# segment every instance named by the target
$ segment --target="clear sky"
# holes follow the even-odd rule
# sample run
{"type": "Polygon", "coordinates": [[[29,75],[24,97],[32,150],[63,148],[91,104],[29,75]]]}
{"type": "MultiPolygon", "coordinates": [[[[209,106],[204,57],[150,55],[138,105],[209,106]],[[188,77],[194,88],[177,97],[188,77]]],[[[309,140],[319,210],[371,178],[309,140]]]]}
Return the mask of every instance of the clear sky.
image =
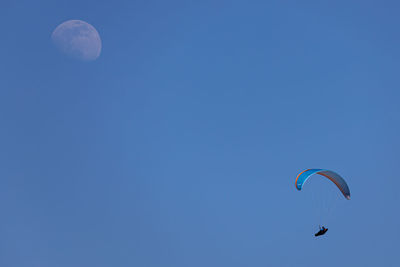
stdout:
{"type": "MultiPolygon", "coordinates": [[[[2,0],[0,6],[0,213],[0,267],[127,267],[322,266],[400,266],[398,254],[400,233],[398,164],[400,151],[400,68],[399,1],[255,1],[178,1],[174,0],[110,1],[2,0]],[[311,190],[299,192],[294,187],[295,176],[305,168],[324,168],[336,171],[346,179],[352,192],[352,200],[346,201],[337,189],[336,208],[326,223],[328,234],[318,239],[313,238],[319,223],[312,218],[313,207],[307,199],[311,190]],[[95,62],[81,62],[67,58],[55,48],[50,39],[52,31],[61,23],[70,19],[81,19],[93,25],[102,37],[102,54],[95,62]]],[[[325,190],[314,178],[307,189],[325,190]]]]}

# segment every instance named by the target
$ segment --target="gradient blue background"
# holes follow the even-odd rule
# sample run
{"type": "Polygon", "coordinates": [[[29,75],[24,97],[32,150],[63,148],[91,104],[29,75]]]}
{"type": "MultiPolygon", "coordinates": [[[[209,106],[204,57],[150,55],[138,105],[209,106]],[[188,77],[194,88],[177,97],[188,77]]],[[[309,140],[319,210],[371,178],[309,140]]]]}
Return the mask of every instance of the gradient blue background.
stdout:
{"type": "Polygon", "coordinates": [[[398,1],[152,1],[27,1],[2,0],[0,9],[0,266],[54,267],[121,266],[155,267],[256,266],[400,266],[398,254],[400,233],[398,179],[400,121],[399,90],[400,22],[398,1]],[[317,179],[310,180],[301,193],[295,189],[294,178],[304,168],[324,168],[336,171],[348,180],[353,200],[347,201],[337,192],[338,207],[327,225],[330,230],[324,238],[314,239],[318,223],[314,221],[306,187],[320,189],[317,179]],[[49,36],[58,24],[70,19],[81,19],[93,25],[100,33],[103,44],[102,54],[97,61],[85,63],[68,59],[54,48],[49,36]]]}

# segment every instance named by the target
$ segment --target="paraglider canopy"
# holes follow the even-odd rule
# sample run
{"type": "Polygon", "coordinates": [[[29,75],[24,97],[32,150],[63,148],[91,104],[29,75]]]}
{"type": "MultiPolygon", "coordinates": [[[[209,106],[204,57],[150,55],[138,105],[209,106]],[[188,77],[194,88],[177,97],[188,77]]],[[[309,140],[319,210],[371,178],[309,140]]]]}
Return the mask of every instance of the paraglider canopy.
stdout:
{"type": "Polygon", "coordinates": [[[313,174],[318,174],[327,178],[333,182],[340,190],[346,199],[350,200],[350,191],[348,186],[345,180],[340,176],[336,173],[332,171],[323,169],[307,169],[302,172],[297,176],[295,181],[295,185],[298,190],[301,190],[304,184],[310,176],[315,175],[313,174]]]}

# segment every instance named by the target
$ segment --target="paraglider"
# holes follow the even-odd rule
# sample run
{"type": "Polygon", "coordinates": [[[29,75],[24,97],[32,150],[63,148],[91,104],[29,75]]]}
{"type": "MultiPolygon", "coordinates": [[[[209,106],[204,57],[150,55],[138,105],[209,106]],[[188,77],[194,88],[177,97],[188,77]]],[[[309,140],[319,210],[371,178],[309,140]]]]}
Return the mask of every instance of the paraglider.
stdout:
{"type": "Polygon", "coordinates": [[[319,231],[315,234],[316,238],[318,236],[324,235],[328,230],[328,228],[326,228],[323,226],[319,228],[319,231]]]}
{"type": "Polygon", "coordinates": [[[314,174],[318,174],[323,176],[327,178],[333,182],[339,189],[342,193],[345,198],[349,200],[350,200],[350,191],[348,186],[345,180],[335,172],[323,169],[307,169],[302,172],[296,177],[295,184],[296,188],[300,191],[302,188],[304,184],[308,179],[308,178],[314,174]]]}
{"type": "MultiPolygon", "coordinates": [[[[296,189],[300,191],[304,185],[305,183],[312,175],[317,174],[327,178],[334,183],[341,192],[346,199],[350,201],[350,191],[348,186],[346,182],[341,176],[334,172],[329,170],[321,169],[307,169],[303,171],[296,177],[295,183],[296,189]]],[[[319,231],[315,234],[316,237],[319,236],[323,235],[329,230],[323,226],[319,227],[319,231]]]]}

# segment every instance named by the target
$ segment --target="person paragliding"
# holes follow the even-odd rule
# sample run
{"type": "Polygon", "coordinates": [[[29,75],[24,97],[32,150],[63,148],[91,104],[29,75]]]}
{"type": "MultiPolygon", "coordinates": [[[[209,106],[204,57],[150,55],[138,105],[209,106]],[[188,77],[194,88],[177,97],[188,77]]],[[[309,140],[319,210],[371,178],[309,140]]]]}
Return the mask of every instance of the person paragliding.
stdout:
{"type": "MultiPolygon", "coordinates": [[[[331,181],[336,185],[343,195],[347,200],[350,200],[350,190],[346,182],[341,176],[334,172],[329,170],[321,169],[307,169],[302,172],[296,177],[295,184],[296,188],[300,191],[302,188],[304,184],[308,179],[311,175],[318,174],[329,179],[331,181]]],[[[319,226],[319,231],[315,233],[315,237],[323,235],[329,230],[323,226],[319,226]]]]}
{"type": "Polygon", "coordinates": [[[318,236],[324,235],[328,230],[328,228],[323,227],[325,226],[320,227],[322,226],[319,226],[319,231],[315,234],[316,238],[318,236]]]}

